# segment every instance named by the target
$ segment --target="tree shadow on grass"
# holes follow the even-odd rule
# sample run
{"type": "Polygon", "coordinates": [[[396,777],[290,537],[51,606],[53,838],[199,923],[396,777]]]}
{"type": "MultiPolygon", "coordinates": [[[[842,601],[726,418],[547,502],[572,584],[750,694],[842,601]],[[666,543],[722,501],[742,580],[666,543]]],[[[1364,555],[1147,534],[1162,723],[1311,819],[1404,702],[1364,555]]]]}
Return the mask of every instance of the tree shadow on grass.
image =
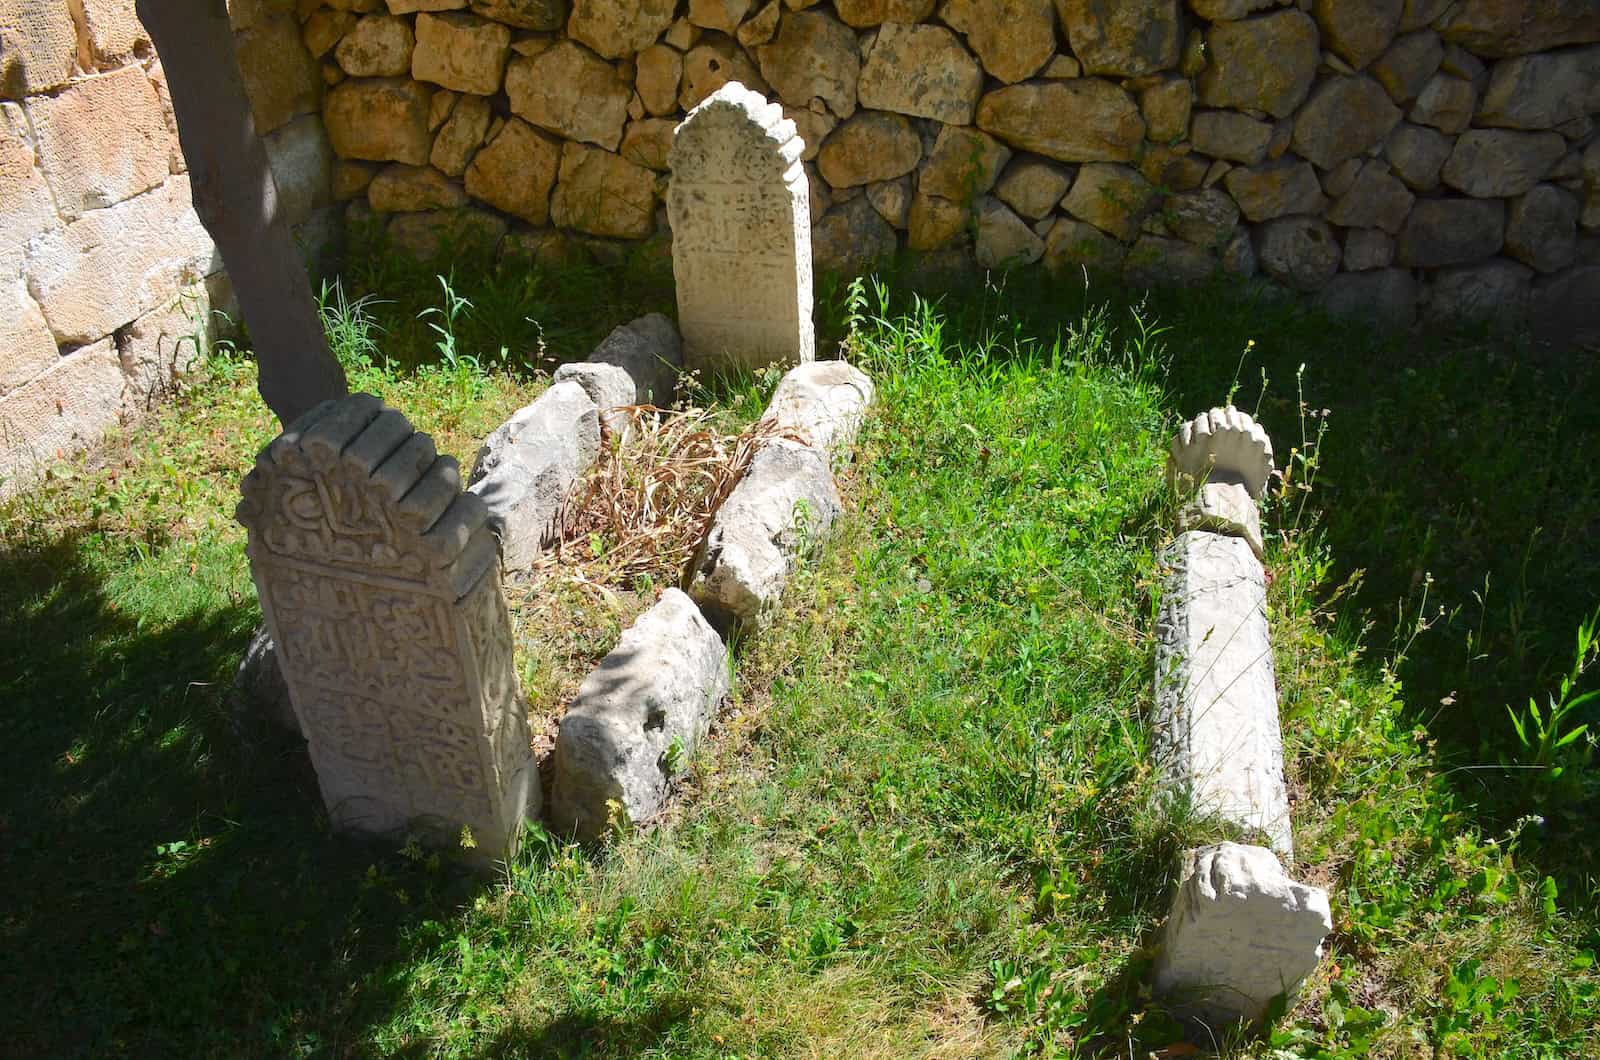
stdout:
{"type": "Polygon", "coordinates": [[[406,956],[405,926],[433,917],[444,921],[477,882],[328,835],[314,776],[299,741],[262,732],[245,741],[231,724],[226,691],[257,613],[252,600],[191,612],[172,622],[151,626],[118,602],[85,557],[88,542],[66,536],[0,555],[0,692],[8,712],[0,770],[0,877],[3,899],[0,1035],[14,1055],[285,1055],[359,1052],[366,1020],[388,1014],[403,982],[375,971],[406,956]]]}

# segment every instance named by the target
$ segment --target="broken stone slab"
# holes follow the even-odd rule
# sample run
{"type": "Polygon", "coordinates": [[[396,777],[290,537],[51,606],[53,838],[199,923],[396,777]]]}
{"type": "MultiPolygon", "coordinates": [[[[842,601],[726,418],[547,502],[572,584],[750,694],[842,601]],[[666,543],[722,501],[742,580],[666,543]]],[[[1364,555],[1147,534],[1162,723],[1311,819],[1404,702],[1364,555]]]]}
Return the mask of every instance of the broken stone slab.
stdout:
{"type": "Polygon", "coordinates": [[[779,383],[763,417],[781,430],[795,432],[836,459],[849,452],[875,393],[871,379],[859,369],[841,360],[809,362],[790,370],[779,383]]]}
{"type": "Polygon", "coordinates": [[[1232,481],[1242,483],[1255,500],[1261,497],[1274,469],[1273,454],[1270,438],[1251,416],[1230,405],[1224,408],[1214,408],[1183,424],[1173,441],[1167,467],[1169,483],[1178,491],[1206,481],[1232,481]]]}
{"type": "Polygon", "coordinates": [[[617,410],[637,403],[637,387],[633,377],[624,369],[614,364],[586,361],[569,363],[558,367],[553,376],[553,383],[573,382],[582,388],[596,406],[601,421],[612,432],[625,438],[631,434],[632,422],[628,414],[617,410]]]}
{"type": "Polygon", "coordinates": [[[1275,854],[1266,848],[1225,842],[1184,852],[1177,891],[1162,933],[1154,974],[1154,992],[1167,998],[1180,1014],[1211,1027],[1238,1022],[1257,1023],[1278,994],[1292,995],[1321,960],[1324,940],[1333,928],[1327,892],[1289,879],[1275,854]]]}
{"type": "Polygon", "coordinates": [[[724,643],[690,598],[678,589],[671,588],[622,635],[617,645],[585,680],[561,722],[555,746],[550,818],[554,831],[590,842],[600,838],[614,825],[627,827],[654,815],[665,800],[672,777],[691,760],[731,687],[724,643]]]}
{"type": "Polygon", "coordinates": [[[1161,552],[1161,562],[1167,573],[1156,629],[1154,747],[1166,797],[1205,817],[1215,817],[1250,834],[1260,834],[1286,858],[1293,854],[1289,801],[1285,782],[1273,660],[1268,628],[1265,572],[1250,543],[1241,538],[1192,529],[1182,533],[1161,552]]]}
{"type": "Polygon", "coordinates": [[[1247,543],[1258,560],[1265,559],[1259,507],[1242,483],[1228,482],[1205,482],[1189,502],[1180,509],[1178,524],[1180,531],[1198,530],[1239,538],[1247,543]]]}
{"type": "Polygon", "coordinates": [[[577,382],[563,381],[554,385],[490,434],[478,453],[469,481],[469,492],[481,499],[488,511],[488,523],[499,540],[502,562],[508,570],[526,569],[538,555],[553,530],[556,517],[567,493],[598,456],[600,440],[597,405],[577,382]]]}
{"type": "Polygon", "coordinates": [[[842,509],[826,451],[780,437],[766,444],[755,456],[746,474],[717,511],[710,530],[693,563],[690,592],[712,623],[722,630],[756,623],[764,611],[778,601],[792,571],[818,544],[842,509]]]}
{"type": "Polygon", "coordinates": [[[615,365],[628,373],[635,385],[634,399],[627,404],[649,404],[664,407],[671,403],[683,365],[683,344],[676,329],[668,318],[659,313],[652,313],[615,328],[591,354],[588,360],[593,363],[615,365]]]}

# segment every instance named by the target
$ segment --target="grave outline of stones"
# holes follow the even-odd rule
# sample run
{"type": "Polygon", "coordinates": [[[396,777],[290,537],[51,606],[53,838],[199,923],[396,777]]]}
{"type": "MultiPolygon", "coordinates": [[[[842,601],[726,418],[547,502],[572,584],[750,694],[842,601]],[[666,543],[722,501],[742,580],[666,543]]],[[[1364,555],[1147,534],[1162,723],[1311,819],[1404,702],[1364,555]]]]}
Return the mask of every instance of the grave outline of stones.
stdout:
{"type": "Polygon", "coordinates": [[[251,573],[330,817],[339,830],[387,835],[416,829],[431,841],[451,845],[465,826],[474,838],[466,859],[482,864],[515,851],[525,819],[538,817],[540,794],[524,701],[517,683],[509,617],[500,586],[498,548],[481,499],[463,492],[455,458],[437,454],[431,438],[371,394],[358,394],[312,408],[264,447],[243,483],[236,518],[247,528],[251,573]]]}
{"type": "Polygon", "coordinates": [[[782,106],[732,80],[701,102],[674,129],[667,200],[680,335],[687,369],[761,368],[773,363],[806,363],[815,358],[809,182],[800,159],[806,147],[793,121],[783,116],[782,106]],[[755,282],[762,271],[770,282],[755,282]]]}

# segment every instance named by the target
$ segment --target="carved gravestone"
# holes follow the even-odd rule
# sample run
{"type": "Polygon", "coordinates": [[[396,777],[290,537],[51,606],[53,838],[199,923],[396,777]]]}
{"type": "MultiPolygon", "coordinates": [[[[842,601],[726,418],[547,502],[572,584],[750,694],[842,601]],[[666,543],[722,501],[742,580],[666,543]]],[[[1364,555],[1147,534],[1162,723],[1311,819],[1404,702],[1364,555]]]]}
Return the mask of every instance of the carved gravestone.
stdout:
{"type": "Polygon", "coordinates": [[[248,529],[248,555],[263,610],[331,819],[339,829],[391,835],[410,830],[451,846],[470,830],[469,858],[486,863],[513,852],[525,815],[537,814],[539,795],[526,714],[513,667],[511,629],[500,587],[496,545],[480,498],[462,493],[456,461],[436,454],[432,440],[370,394],[317,405],[263,449],[245,483],[236,518],[248,529]]]}
{"type": "Polygon", "coordinates": [[[813,360],[811,228],[807,179],[800,160],[805,145],[780,107],[735,81],[728,83],[693,109],[675,131],[669,162],[672,173],[668,198],[678,310],[686,364],[689,369],[761,368],[774,363],[789,365],[813,360]]]}

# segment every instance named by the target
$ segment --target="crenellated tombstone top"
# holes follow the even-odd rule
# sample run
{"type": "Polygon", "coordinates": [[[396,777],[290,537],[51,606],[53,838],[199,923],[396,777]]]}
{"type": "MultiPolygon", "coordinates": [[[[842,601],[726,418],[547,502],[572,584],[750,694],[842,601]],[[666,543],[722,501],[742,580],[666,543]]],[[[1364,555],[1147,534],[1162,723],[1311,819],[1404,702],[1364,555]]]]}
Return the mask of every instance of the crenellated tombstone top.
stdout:
{"type": "Polygon", "coordinates": [[[673,263],[685,363],[689,369],[759,368],[814,360],[811,236],[808,182],[800,159],[806,145],[779,106],[732,80],[695,107],[676,128],[669,160],[671,175],[667,204],[673,239],[673,263]]]}
{"type": "Polygon", "coordinates": [[[1270,437],[1251,416],[1230,405],[1222,408],[1214,408],[1184,423],[1173,439],[1167,467],[1169,480],[1176,489],[1192,488],[1207,481],[1243,484],[1254,501],[1260,499],[1275,467],[1270,437]]]}
{"type": "Polygon", "coordinates": [[[263,449],[244,481],[236,518],[247,528],[252,575],[331,818],[339,829],[392,835],[409,829],[450,845],[470,831],[472,860],[489,861],[514,850],[525,814],[537,813],[539,796],[525,707],[517,687],[509,619],[499,583],[497,548],[481,499],[461,491],[457,461],[436,453],[432,440],[372,395],[359,394],[310,409],[263,449]]]}

